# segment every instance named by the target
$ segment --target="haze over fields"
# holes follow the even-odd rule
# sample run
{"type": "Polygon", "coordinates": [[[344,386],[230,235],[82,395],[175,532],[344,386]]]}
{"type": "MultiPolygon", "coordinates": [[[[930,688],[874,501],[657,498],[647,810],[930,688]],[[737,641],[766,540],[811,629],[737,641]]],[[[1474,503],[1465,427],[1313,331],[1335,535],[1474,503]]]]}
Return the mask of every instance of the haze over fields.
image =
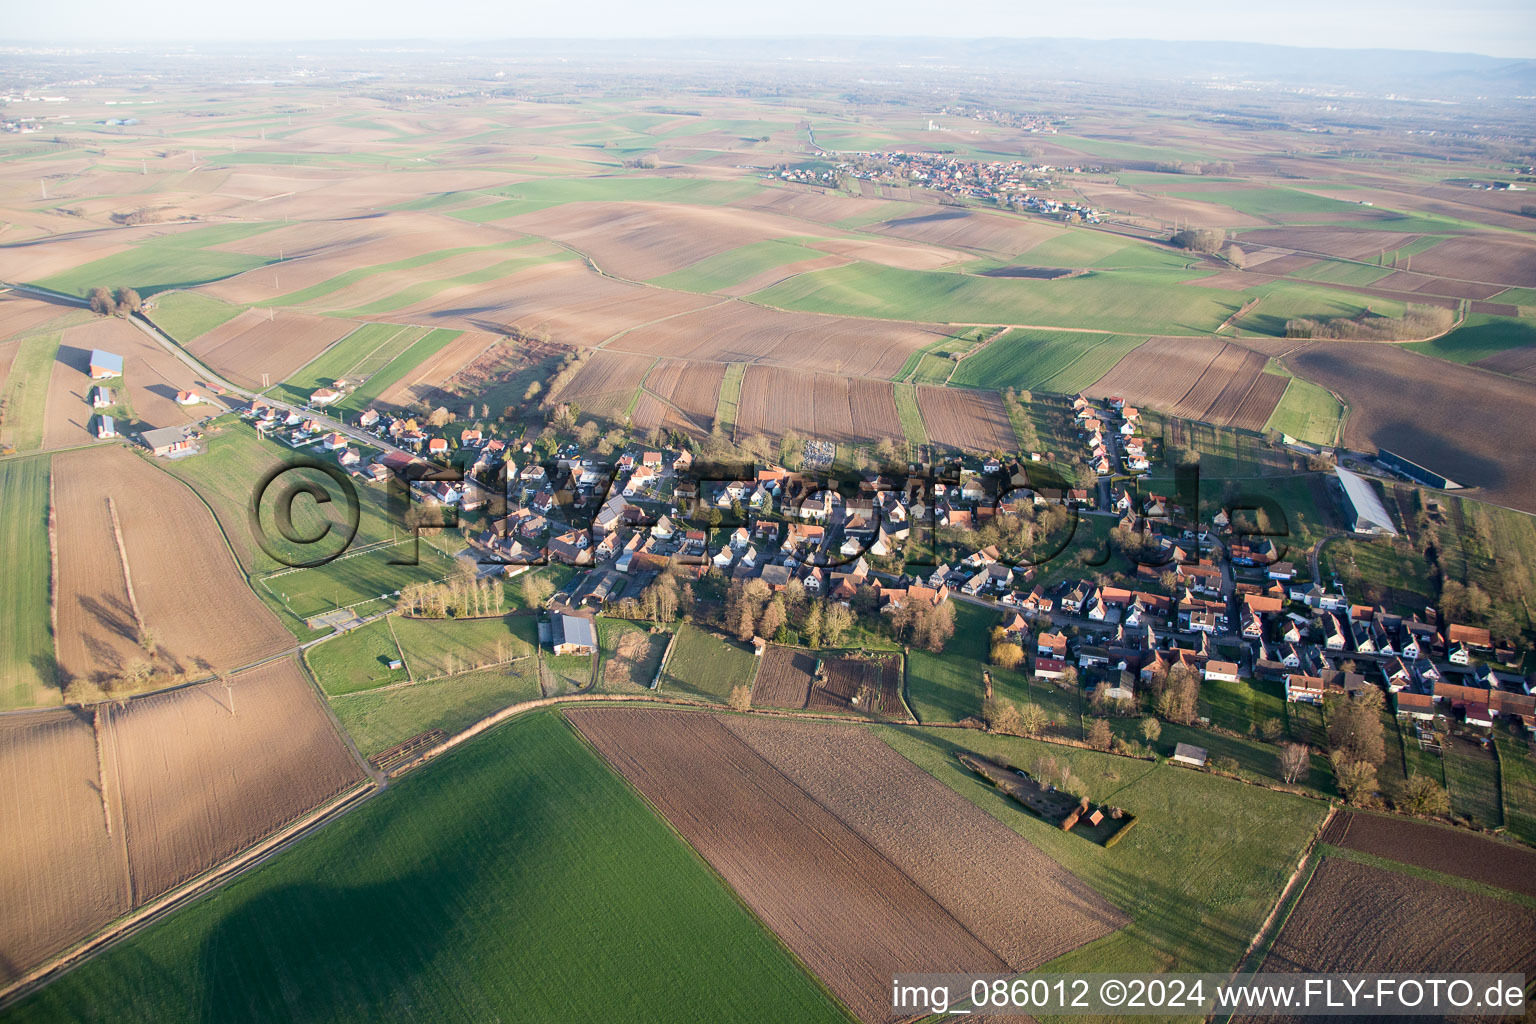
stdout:
{"type": "Polygon", "coordinates": [[[792,27],[852,33],[872,11],[664,9],[615,5],[534,11],[512,32],[502,9],[450,3],[426,32],[421,8],[382,4],[360,43],[337,14],[280,1],[231,43],[234,12],[147,6],[99,49],[80,28],[118,16],[99,4],[18,11],[0,62],[0,547],[10,566],[0,597],[0,1023],[131,1019],[885,1021],[895,972],[1536,971],[1531,929],[1536,777],[1536,39],[1524,8],[1363,10],[1303,3],[1281,29],[1242,8],[1097,4],[1101,38],[1040,38],[1012,6],[987,29],[915,37],[930,10],[896,4],[873,36],[793,36],[792,27]]]}

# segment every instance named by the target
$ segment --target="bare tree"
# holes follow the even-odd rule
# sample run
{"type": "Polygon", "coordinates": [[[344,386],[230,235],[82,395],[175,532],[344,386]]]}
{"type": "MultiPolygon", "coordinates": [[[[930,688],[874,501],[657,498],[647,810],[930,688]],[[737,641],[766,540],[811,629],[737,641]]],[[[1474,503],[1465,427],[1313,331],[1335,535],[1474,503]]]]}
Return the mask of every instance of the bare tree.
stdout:
{"type": "Polygon", "coordinates": [[[1305,778],[1310,768],[1310,751],[1306,745],[1292,742],[1281,745],[1278,757],[1281,777],[1286,784],[1293,784],[1305,778]]]}

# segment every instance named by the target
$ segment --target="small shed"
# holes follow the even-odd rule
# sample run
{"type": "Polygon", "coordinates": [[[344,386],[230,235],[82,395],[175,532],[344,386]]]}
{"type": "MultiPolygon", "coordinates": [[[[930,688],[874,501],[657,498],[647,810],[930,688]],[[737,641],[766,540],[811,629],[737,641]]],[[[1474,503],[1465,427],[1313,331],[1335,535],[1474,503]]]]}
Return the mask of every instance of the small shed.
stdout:
{"type": "Polygon", "coordinates": [[[1176,744],[1175,751],[1171,761],[1202,769],[1206,764],[1208,756],[1207,749],[1180,742],[1176,744]]]}

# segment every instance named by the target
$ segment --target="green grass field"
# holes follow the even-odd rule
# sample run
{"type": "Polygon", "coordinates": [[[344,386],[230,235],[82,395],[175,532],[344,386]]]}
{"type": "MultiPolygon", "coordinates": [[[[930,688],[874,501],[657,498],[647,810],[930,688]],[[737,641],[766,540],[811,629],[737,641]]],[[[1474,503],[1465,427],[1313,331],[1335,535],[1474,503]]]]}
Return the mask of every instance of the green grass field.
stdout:
{"type": "Polygon", "coordinates": [[[404,351],[428,332],[427,328],[381,323],[371,323],[360,326],[332,345],[269,392],[275,399],[303,405],[314,390],[340,379],[355,380],[360,371],[377,370],[404,351]]]}
{"type": "Polygon", "coordinates": [[[1536,756],[1532,755],[1528,741],[1514,738],[1506,729],[1501,727],[1494,730],[1499,760],[1499,773],[1503,818],[1506,826],[1512,834],[1529,843],[1536,842],[1536,756]]]}
{"type": "Polygon", "coordinates": [[[1525,307],[1536,307],[1536,288],[1509,288],[1493,296],[1491,301],[1505,303],[1525,307]]]}
{"type": "Polygon", "coordinates": [[[742,385],[746,367],[746,363],[727,363],[719,389],[714,425],[728,437],[733,434],[738,416],[742,385]]]}
{"type": "Polygon", "coordinates": [[[1152,270],[1103,271],[1053,281],[989,278],[950,272],[904,270],[864,263],[800,275],[752,295],[753,300],[784,309],[942,323],[985,323],[1063,327],[1082,327],[1132,333],[1186,334],[1213,330],[1241,306],[1242,294],[1181,286],[1182,272],[1152,270]]]}
{"type": "Polygon", "coordinates": [[[1536,323],[1523,319],[1482,314],[1472,314],[1467,317],[1464,324],[1443,336],[1429,341],[1408,343],[1404,347],[1420,353],[1458,363],[1469,364],[1510,349],[1536,346],[1536,323]]]}
{"type": "Polygon", "coordinates": [[[1276,430],[1308,443],[1332,447],[1337,442],[1344,415],[1344,406],[1326,389],[1302,378],[1292,377],[1266,425],[1266,430],[1276,430]]]}
{"type": "Polygon", "coordinates": [[[746,1019],[803,1023],[846,1021],[840,1010],[663,821],[555,715],[540,712],[504,726],[391,785],[387,791],[252,872],[83,964],[10,1013],[15,1024],[201,1018],[227,1024],[277,1020],[616,1020],[684,1024],[746,1019]]]}
{"type": "Polygon", "coordinates": [[[748,244],[701,260],[681,270],[653,279],[647,282],[661,287],[694,292],[710,292],[743,282],[762,272],[792,263],[825,257],[827,253],[788,240],[770,239],[748,244]]]}
{"type": "Polygon", "coordinates": [[[49,613],[51,565],[48,529],[50,460],[46,457],[0,460],[0,549],[9,553],[8,582],[0,593],[0,634],[6,638],[0,645],[0,711],[59,702],[60,696],[53,666],[54,652],[49,613]]]}
{"type": "Polygon", "coordinates": [[[1068,229],[1029,248],[1017,258],[1019,262],[1035,266],[1074,268],[1087,267],[1109,268],[1113,267],[1182,269],[1190,262],[1189,257],[1173,250],[1136,242],[1087,229],[1068,229]]]}
{"type": "Polygon", "coordinates": [[[1244,734],[1251,733],[1269,719],[1277,719],[1283,731],[1286,711],[1281,684],[1258,681],[1231,682],[1219,680],[1206,680],[1201,685],[1202,713],[1210,717],[1213,725],[1244,734]]]}
{"type": "MultiPolygon", "coordinates": [[[[355,606],[360,615],[367,616],[388,607],[395,593],[410,584],[443,580],[455,571],[454,561],[425,534],[421,540],[416,565],[394,564],[412,556],[411,544],[407,542],[348,553],[323,565],[257,577],[255,584],[257,590],[274,598],[296,618],[303,619],[337,608],[355,606]]],[[[455,547],[462,545],[449,542],[444,546],[455,547]]]]}
{"type": "Polygon", "coordinates": [[[1467,817],[1481,827],[1497,827],[1503,824],[1503,819],[1499,789],[1499,765],[1491,754],[1481,756],[1471,753],[1462,741],[1454,741],[1446,745],[1443,755],[1443,770],[1453,813],[1467,817]]]}
{"type": "Polygon", "coordinates": [[[1240,318],[1235,325],[1238,336],[1285,337],[1287,320],[1298,318],[1326,319],[1355,317],[1368,310],[1384,316],[1401,316],[1404,304],[1391,300],[1368,296],[1361,296],[1304,282],[1285,280],[1256,286],[1238,294],[1261,298],[1259,304],[1240,318]]]}
{"type": "Polygon", "coordinates": [[[625,693],[645,693],[656,676],[662,658],[672,634],[668,632],[650,633],[651,623],[605,617],[596,620],[599,647],[596,692],[625,693]],[[623,636],[637,634],[644,638],[644,653],[637,661],[626,668],[629,679],[610,679],[607,672],[609,662],[616,657],[619,644],[623,636]]]}
{"type": "Polygon", "coordinates": [[[914,386],[909,384],[893,384],[895,403],[903,433],[909,447],[914,448],[929,444],[925,425],[918,405],[914,386]]]}
{"type": "Polygon", "coordinates": [[[407,681],[408,676],[404,669],[391,670],[387,664],[400,656],[388,622],[382,618],[336,636],[305,650],[304,660],[326,694],[336,696],[358,692],[407,681]]]}
{"type": "Polygon", "coordinates": [[[720,702],[727,701],[732,690],[737,685],[751,686],[757,670],[757,659],[750,646],[721,637],[690,624],[683,624],[679,629],[678,634],[661,679],[660,690],[720,702]]]}
{"type": "Polygon", "coordinates": [[[374,403],[379,396],[462,334],[457,330],[437,328],[417,337],[415,341],[370,376],[335,407],[339,412],[361,412],[374,403]]]}
{"type": "MultiPolygon", "coordinates": [[[[266,475],[296,460],[296,453],[282,445],[257,438],[249,425],[228,416],[217,421],[207,434],[207,451],[195,457],[161,463],[161,468],[188,482],[210,507],[257,591],[296,635],[306,640],[314,637],[302,619],[339,605],[363,601],[375,602],[406,584],[440,579],[453,571],[453,564],[433,542],[457,549],[458,536],[442,541],[431,531],[422,532],[418,566],[393,565],[390,561],[410,558],[409,543],[378,547],[406,534],[382,484],[358,483],[359,520],[357,533],[344,555],[320,567],[290,571],[263,551],[250,523],[250,507],[257,484],[266,475]]],[[[340,531],[343,525],[342,498],[331,478],[312,471],[282,477],[281,484],[312,481],[326,488],[335,500],[323,508],[302,495],[293,504],[295,528],[301,535],[314,535],[326,521],[340,531]]],[[[286,545],[271,516],[273,499],[264,497],[261,510],[268,540],[286,559],[299,561],[338,550],[330,540],[313,547],[286,545]]],[[[364,616],[382,609],[382,603],[372,603],[359,610],[364,616]]]]}
{"type": "Polygon", "coordinates": [[[893,747],[1060,862],[1130,916],[1130,925],[1041,966],[1042,972],[1145,971],[1226,971],[1233,968],[1278,896],[1328,807],[1322,803],[1178,768],[1054,744],[966,731],[887,727],[880,732],[893,747]],[[956,762],[955,753],[964,748],[1026,767],[1045,754],[1069,765],[1088,796],[1136,814],[1137,822],[1117,845],[1106,849],[1060,830],[1029,814],[956,762]]]}
{"type": "Polygon", "coordinates": [[[1373,284],[1393,272],[1390,268],[1348,262],[1328,261],[1296,271],[1290,276],[1305,280],[1361,287],[1373,284]]]}
{"type": "Polygon", "coordinates": [[[967,602],[953,601],[956,631],[941,654],[913,648],[908,653],[906,669],[907,700],[920,723],[950,723],[981,714],[983,701],[983,672],[991,669],[994,680],[994,693],[1000,697],[1021,702],[1030,698],[1030,685],[1023,675],[992,668],[987,664],[990,647],[990,629],[1001,620],[996,612],[967,602]]]}
{"type": "Polygon", "coordinates": [[[395,616],[389,619],[412,676],[419,681],[460,673],[534,655],[537,644],[537,621],[532,615],[506,615],[497,617],[436,620],[395,616]]]}
{"type": "Polygon", "coordinates": [[[0,443],[8,443],[21,452],[41,448],[50,379],[62,337],[61,330],[30,335],[20,341],[18,350],[3,386],[4,421],[0,425],[0,443]]]}
{"type": "Polygon", "coordinates": [[[94,287],[132,287],[145,297],[159,292],[195,286],[235,275],[272,262],[262,257],[215,250],[207,247],[240,240],[280,226],[276,223],[237,223],[211,226],[149,239],[128,250],[95,260],[36,282],[40,286],[67,293],[84,296],[94,287]]]}
{"type": "Polygon", "coordinates": [[[156,297],[155,306],[150,315],[155,324],[172,339],[184,345],[240,314],[241,307],[199,293],[171,290],[156,297]]]}
{"type": "Polygon", "coordinates": [[[1127,354],[1146,340],[1146,336],[1113,335],[1016,329],[1009,331],[957,365],[950,380],[956,385],[994,388],[1011,387],[1074,394],[1096,382],[1127,354]]]}
{"type": "Polygon", "coordinates": [[[1325,223],[1332,219],[1352,217],[1362,209],[1358,204],[1315,195],[1287,188],[1271,187],[1233,189],[1220,191],[1174,192],[1166,193],[1171,197],[1189,199],[1230,208],[1244,214],[1261,218],[1283,217],[1285,223],[1296,223],[1299,216],[1312,223],[1325,223]]]}
{"type": "Polygon", "coordinates": [[[541,697],[536,659],[528,658],[506,667],[486,669],[430,681],[333,697],[329,700],[332,710],[365,756],[372,756],[430,730],[439,728],[451,735],[508,706],[541,697]]]}

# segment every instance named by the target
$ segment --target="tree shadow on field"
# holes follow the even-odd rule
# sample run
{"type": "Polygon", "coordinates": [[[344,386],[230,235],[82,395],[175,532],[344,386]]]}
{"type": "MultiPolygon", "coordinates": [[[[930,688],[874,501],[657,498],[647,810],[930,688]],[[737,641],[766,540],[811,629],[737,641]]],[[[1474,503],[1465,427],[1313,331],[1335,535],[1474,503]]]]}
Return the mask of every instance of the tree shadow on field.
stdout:
{"type": "Polygon", "coordinates": [[[410,1008],[436,1007],[432,1014],[478,1016],[497,1003],[503,1020],[516,1020],[523,978],[516,963],[482,964],[488,970],[471,972],[461,960],[471,937],[493,938],[504,919],[525,905],[549,907],[549,898],[526,891],[538,874],[531,866],[542,839],[562,829],[556,801],[534,792],[533,778],[499,778],[495,760],[457,766],[479,782],[470,801],[444,778],[410,778],[273,860],[109,951],[27,1001],[40,1020],[119,1021],[129,1017],[230,1024],[282,1021],[396,1020],[415,1016],[410,1008]],[[431,837],[403,827],[406,807],[417,824],[428,821],[431,837]],[[348,884],[360,872],[368,881],[348,884]]]}
{"type": "Polygon", "coordinates": [[[103,601],[93,597],[82,596],[78,599],[80,607],[108,630],[132,642],[138,643],[138,631],[130,608],[123,602],[114,598],[103,601]]]}

